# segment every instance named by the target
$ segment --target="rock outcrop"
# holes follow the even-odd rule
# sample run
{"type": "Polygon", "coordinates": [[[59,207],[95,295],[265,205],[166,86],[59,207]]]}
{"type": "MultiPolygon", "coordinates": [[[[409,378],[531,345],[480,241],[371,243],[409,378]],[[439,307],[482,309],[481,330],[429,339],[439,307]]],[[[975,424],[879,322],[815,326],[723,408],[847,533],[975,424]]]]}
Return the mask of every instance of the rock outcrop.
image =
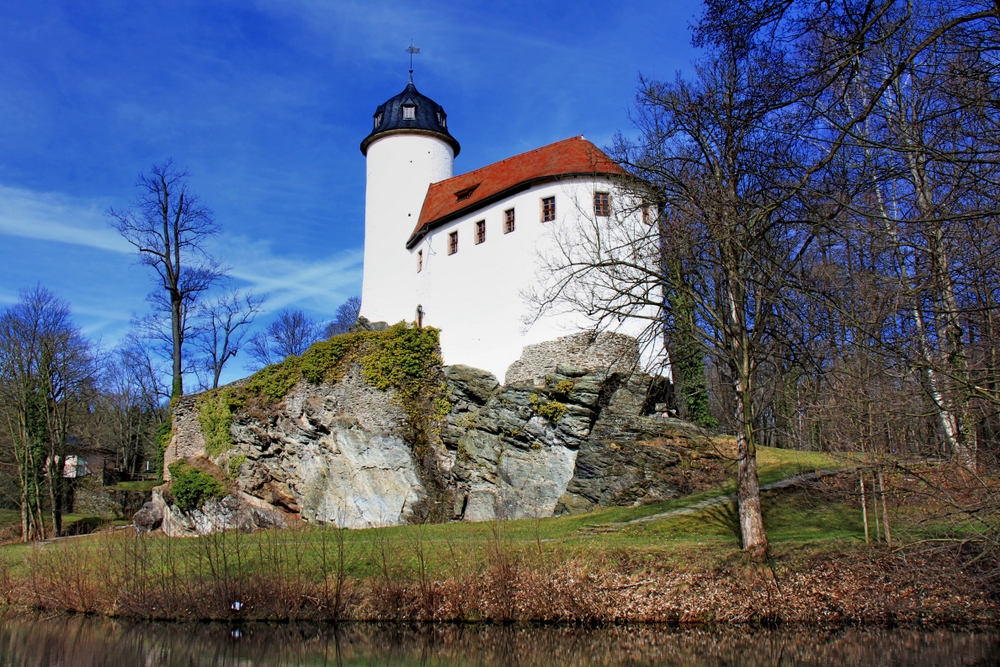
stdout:
{"type": "Polygon", "coordinates": [[[407,417],[393,391],[380,391],[365,383],[356,364],[336,384],[299,382],[281,405],[269,411],[257,410],[237,415],[232,424],[233,448],[224,455],[225,462],[247,459],[232,472],[239,489],[299,515],[308,521],[358,528],[403,523],[414,517],[415,510],[427,500],[426,486],[408,440],[407,417]]]}
{"type": "Polygon", "coordinates": [[[163,489],[159,488],[153,490],[152,498],[133,516],[133,523],[139,532],[146,532],[160,528],[169,536],[190,537],[224,531],[237,530],[245,532],[271,528],[286,528],[290,522],[285,513],[261,499],[239,491],[232,492],[220,499],[208,499],[200,508],[183,511],[170,502],[163,489]]]}
{"type": "Polygon", "coordinates": [[[475,521],[499,518],[529,518],[591,510],[595,507],[653,502],[673,497],[679,492],[676,470],[693,445],[707,444],[707,439],[695,426],[676,420],[641,415],[653,380],[636,372],[628,374],[561,364],[540,383],[500,386],[492,376],[468,367],[455,366],[444,369],[455,404],[440,435],[445,446],[456,453],[456,464],[452,472],[456,490],[455,518],[475,521]]]}
{"type": "MultiPolygon", "coordinates": [[[[680,493],[685,462],[707,454],[708,439],[697,427],[663,416],[663,381],[630,371],[636,358],[623,337],[600,337],[584,334],[526,349],[521,361],[511,367],[505,385],[484,371],[464,366],[435,367],[418,393],[376,388],[368,381],[360,363],[347,357],[336,380],[310,381],[303,375],[279,401],[240,400],[228,424],[228,446],[210,456],[212,469],[223,472],[230,495],[206,501],[200,509],[182,512],[160,491],[135,519],[148,530],[159,524],[168,534],[191,535],[222,529],[281,526],[294,518],[355,528],[401,524],[417,520],[481,520],[550,516],[607,506],[656,502],[680,493]]],[[[166,454],[167,462],[208,456],[198,416],[201,397],[184,397],[175,410],[173,440],[166,454]]]]}

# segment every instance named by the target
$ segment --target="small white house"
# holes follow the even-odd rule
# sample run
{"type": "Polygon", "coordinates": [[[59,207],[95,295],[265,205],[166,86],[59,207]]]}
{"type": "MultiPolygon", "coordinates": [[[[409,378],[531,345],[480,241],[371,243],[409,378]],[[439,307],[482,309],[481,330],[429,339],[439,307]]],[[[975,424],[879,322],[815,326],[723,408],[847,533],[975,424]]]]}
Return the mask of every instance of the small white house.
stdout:
{"type": "MultiPolygon", "coordinates": [[[[441,329],[442,353],[446,364],[464,364],[490,371],[502,382],[510,365],[518,360],[524,347],[584,331],[590,323],[582,314],[571,312],[551,313],[532,321],[535,307],[525,295],[541,280],[541,258],[567,229],[622,210],[622,194],[614,183],[624,170],[583,136],[566,139],[454,177],[453,164],[461,146],[447,129],[447,115],[439,104],[418,92],[411,79],[403,92],[376,108],[372,131],[360,145],[367,162],[364,266],[361,315],[374,322],[418,321],[441,329]]],[[[635,335],[649,323],[624,320],[616,332],[635,335]]]]}

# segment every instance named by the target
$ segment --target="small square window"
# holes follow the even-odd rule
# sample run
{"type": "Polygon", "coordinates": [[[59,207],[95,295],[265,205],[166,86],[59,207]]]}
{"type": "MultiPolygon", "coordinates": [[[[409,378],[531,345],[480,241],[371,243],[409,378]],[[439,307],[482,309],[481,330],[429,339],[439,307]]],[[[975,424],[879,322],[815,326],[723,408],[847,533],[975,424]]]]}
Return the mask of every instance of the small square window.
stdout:
{"type": "Polygon", "coordinates": [[[449,233],[448,250],[448,254],[451,255],[458,253],[458,231],[454,231],[449,233]]]}
{"type": "Polygon", "coordinates": [[[478,244],[484,243],[486,239],[486,225],[485,220],[476,222],[475,228],[476,230],[475,243],[478,244]]]}
{"type": "Polygon", "coordinates": [[[551,197],[542,198],[542,222],[554,221],[556,216],[556,211],[555,196],[551,197]]]}
{"type": "Polygon", "coordinates": [[[655,208],[649,205],[643,205],[641,209],[642,211],[642,222],[648,225],[653,224],[656,220],[657,217],[655,208]]]}
{"type": "Polygon", "coordinates": [[[513,232],[515,229],[515,211],[513,208],[505,211],[504,214],[504,232],[505,234],[513,232]]]}
{"type": "Polygon", "coordinates": [[[598,217],[608,217],[610,214],[610,202],[609,193],[605,192],[595,192],[594,197],[594,214],[598,217]]]}
{"type": "Polygon", "coordinates": [[[411,105],[407,105],[402,107],[403,115],[403,120],[414,120],[416,107],[411,105]]]}
{"type": "Polygon", "coordinates": [[[423,253],[422,249],[418,250],[417,257],[417,273],[421,272],[423,267],[423,253]]]}

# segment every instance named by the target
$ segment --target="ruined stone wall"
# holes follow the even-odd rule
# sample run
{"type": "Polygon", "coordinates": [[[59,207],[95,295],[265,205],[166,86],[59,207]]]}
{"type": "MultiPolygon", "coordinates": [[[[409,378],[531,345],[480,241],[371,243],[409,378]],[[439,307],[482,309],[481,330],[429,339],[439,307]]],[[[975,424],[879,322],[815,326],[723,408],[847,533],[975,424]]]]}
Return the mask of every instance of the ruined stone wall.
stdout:
{"type": "Polygon", "coordinates": [[[524,347],[520,359],[509,366],[504,379],[505,385],[542,383],[546,375],[553,373],[559,365],[574,366],[593,371],[602,370],[609,374],[616,373],[630,374],[638,368],[639,352],[636,340],[630,336],[607,332],[596,333],[587,331],[524,347]]]}
{"type": "Polygon", "coordinates": [[[169,444],[164,452],[163,473],[163,481],[171,481],[169,466],[180,459],[191,459],[205,456],[205,441],[198,419],[197,399],[198,394],[181,396],[177,401],[172,415],[173,425],[173,435],[169,444]]]}

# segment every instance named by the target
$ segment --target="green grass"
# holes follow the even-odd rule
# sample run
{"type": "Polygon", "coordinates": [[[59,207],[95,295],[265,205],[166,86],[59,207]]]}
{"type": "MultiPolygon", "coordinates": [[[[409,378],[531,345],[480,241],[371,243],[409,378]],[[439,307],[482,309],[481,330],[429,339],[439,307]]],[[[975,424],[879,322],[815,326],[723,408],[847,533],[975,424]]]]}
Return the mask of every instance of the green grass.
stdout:
{"type": "Polygon", "coordinates": [[[147,492],[152,490],[153,488],[162,484],[162,482],[158,480],[150,480],[146,481],[123,481],[109,487],[108,488],[118,491],[136,491],[147,492]]]}
{"type": "MultiPolygon", "coordinates": [[[[675,500],[636,507],[614,507],[581,514],[542,519],[525,519],[499,522],[431,524],[338,532],[334,527],[311,527],[286,532],[281,540],[301,551],[307,563],[317,560],[325,542],[328,550],[341,534],[349,557],[349,574],[358,577],[378,576],[382,570],[380,554],[391,554],[393,566],[413,573],[418,567],[418,554],[423,551],[426,572],[438,576],[475,571],[486,559],[490,549],[502,543],[506,549],[561,560],[574,559],[597,563],[612,563],[624,558],[681,564],[696,562],[708,567],[712,561],[729,558],[740,549],[738,538],[721,505],[693,514],[639,524],[621,525],[632,520],[685,507],[703,500],[733,492],[734,484],[730,483],[675,500]]],[[[864,540],[859,508],[825,503],[794,490],[767,494],[765,520],[773,546],[780,549],[833,542],[838,547],[864,540]]],[[[762,484],[811,470],[843,467],[849,462],[819,453],[761,448],[758,459],[762,484]]],[[[155,544],[171,546],[183,559],[198,559],[211,538],[225,540],[230,549],[260,550],[276,537],[260,533],[188,540],[157,538],[155,544]]],[[[74,548],[105,548],[101,537],[77,539],[74,548]]],[[[59,543],[48,548],[62,548],[59,543]]]]}

